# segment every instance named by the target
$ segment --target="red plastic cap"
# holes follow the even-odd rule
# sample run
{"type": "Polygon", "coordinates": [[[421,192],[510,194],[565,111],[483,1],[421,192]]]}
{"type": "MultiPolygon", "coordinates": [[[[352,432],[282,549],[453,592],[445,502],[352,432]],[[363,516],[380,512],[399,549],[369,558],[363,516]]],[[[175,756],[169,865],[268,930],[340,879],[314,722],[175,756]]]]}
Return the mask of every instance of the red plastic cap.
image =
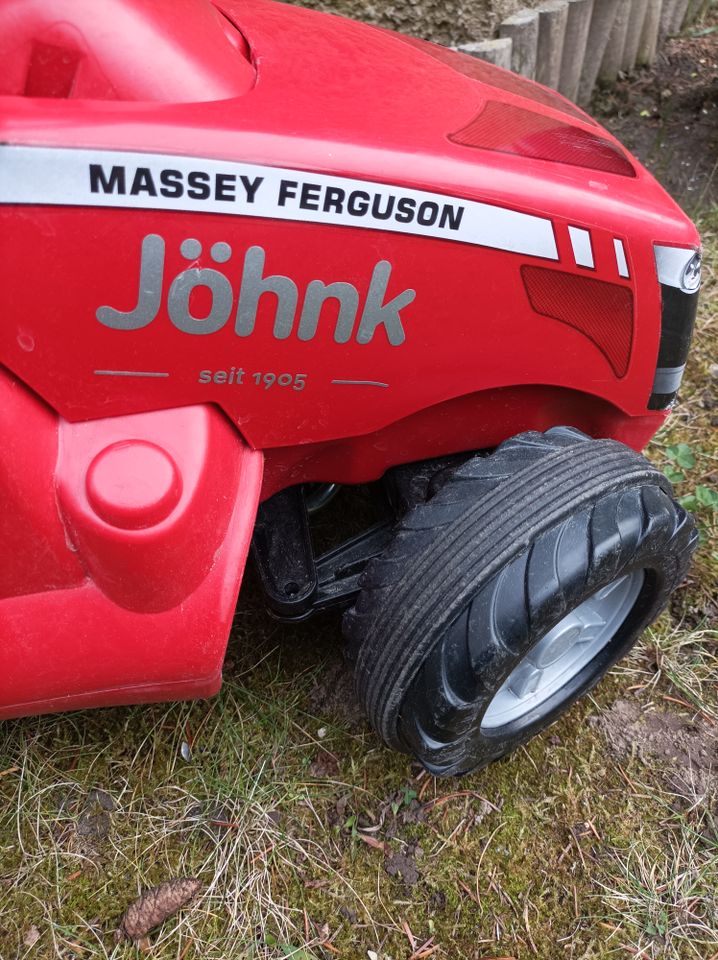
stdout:
{"type": "Polygon", "coordinates": [[[99,453],[92,462],[87,473],[86,490],[89,503],[98,516],[112,526],[123,529],[134,530],[151,527],[166,519],[179,502],[182,491],[181,477],[173,460],[165,450],[150,442],[139,440],[129,440],[112,444],[99,453]]]}

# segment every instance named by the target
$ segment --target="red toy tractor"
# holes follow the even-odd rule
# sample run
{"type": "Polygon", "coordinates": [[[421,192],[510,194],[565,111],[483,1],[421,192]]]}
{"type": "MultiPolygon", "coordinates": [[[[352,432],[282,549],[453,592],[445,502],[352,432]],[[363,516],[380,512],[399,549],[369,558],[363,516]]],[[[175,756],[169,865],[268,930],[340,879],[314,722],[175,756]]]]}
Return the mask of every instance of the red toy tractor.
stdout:
{"type": "Polygon", "coordinates": [[[2,259],[0,351],[0,717],[215,694],[247,552],[251,548],[271,612],[289,621],[339,606],[359,697],[378,735],[437,774],[457,774],[488,763],[544,728],[601,677],[657,615],[685,573],[697,535],[666,479],[639,454],[674,402],[689,347],[700,280],[699,238],[690,222],[647,172],[591,118],[556,93],[509,73],[435,45],[322,14],[259,0],[0,0],[0,204],[2,259]],[[336,485],[380,481],[388,518],[317,557],[309,517],[336,485]]]}

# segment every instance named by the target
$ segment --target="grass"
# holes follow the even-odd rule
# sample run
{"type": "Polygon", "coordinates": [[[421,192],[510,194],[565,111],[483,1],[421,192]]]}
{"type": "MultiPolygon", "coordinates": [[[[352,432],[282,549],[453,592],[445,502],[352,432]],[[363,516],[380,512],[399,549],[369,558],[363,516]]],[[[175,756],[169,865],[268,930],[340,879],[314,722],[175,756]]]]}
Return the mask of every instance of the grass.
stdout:
{"type": "MultiPolygon", "coordinates": [[[[384,750],[344,700],[336,618],[292,628],[278,627],[263,614],[250,582],[238,608],[222,694],[212,702],[136,707],[21,720],[0,726],[0,958],[131,958],[138,954],[131,943],[116,944],[112,934],[125,907],[142,888],[179,875],[196,875],[204,884],[202,897],[152,935],[150,951],[159,960],[238,960],[242,958],[468,958],[575,958],[635,957],[696,960],[718,957],[718,801],[711,787],[677,792],[664,763],[613,756],[591,718],[620,697],[669,708],[690,723],[718,724],[717,514],[707,502],[693,500],[703,539],[686,587],[633,653],[589,698],[527,747],[478,774],[457,781],[437,782],[402,757],[384,750]],[[97,837],[78,828],[91,813],[96,789],[109,795],[113,807],[97,837]]],[[[708,261],[700,321],[679,408],[649,450],[654,460],[673,474],[679,496],[693,498],[698,487],[717,488],[718,210],[700,217],[708,261]]]]}
{"type": "MultiPolygon", "coordinates": [[[[609,942],[614,941],[617,949],[648,958],[672,956],[693,957],[700,960],[715,954],[718,913],[718,845],[714,815],[701,805],[700,813],[689,822],[685,817],[674,817],[645,833],[641,831],[626,848],[616,851],[614,873],[610,883],[599,882],[605,906],[609,908],[608,918],[609,942]],[[611,929],[612,918],[619,918],[618,924],[611,929]]],[[[660,817],[660,807],[655,814],[660,817]]]]}

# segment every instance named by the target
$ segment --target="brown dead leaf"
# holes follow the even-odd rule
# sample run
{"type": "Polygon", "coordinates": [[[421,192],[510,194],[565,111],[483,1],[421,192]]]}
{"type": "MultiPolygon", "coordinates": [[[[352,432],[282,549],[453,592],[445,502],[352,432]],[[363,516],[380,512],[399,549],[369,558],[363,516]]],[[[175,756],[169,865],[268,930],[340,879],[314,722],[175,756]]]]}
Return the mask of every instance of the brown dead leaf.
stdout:
{"type": "Polygon", "coordinates": [[[386,849],[386,844],[372,836],[359,832],[357,835],[364,843],[373,848],[384,852],[386,849]]]}
{"type": "Polygon", "coordinates": [[[126,938],[137,942],[144,939],[149,932],[173,915],[194,898],[201,888],[200,880],[185,877],[166,881],[157,886],[147,890],[126,909],[116,935],[117,941],[126,938]]]}
{"type": "Polygon", "coordinates": [[[23,943],[26,947],[31,948],[35,945],[40,938],[40,932],[36,925],[32,925],[26,931],[23,938],[23,943]]]}

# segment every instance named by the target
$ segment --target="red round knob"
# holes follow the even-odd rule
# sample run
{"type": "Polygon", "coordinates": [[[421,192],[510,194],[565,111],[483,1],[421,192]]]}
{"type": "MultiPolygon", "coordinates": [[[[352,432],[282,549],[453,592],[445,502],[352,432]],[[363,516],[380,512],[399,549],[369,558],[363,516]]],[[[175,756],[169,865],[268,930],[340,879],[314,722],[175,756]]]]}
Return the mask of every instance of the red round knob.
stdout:
{"type": "Polygon", "coordinates": [[[96,455],[89,468],[86,480],[87,497],[95,513],[106,522],[121,529],[141,529],[153,526],[166,519],[179,502],[182,491],[181,477],[174,461],[166,451],[154,443],[142,440],[127,440],[112,444],[96,455]]]}

